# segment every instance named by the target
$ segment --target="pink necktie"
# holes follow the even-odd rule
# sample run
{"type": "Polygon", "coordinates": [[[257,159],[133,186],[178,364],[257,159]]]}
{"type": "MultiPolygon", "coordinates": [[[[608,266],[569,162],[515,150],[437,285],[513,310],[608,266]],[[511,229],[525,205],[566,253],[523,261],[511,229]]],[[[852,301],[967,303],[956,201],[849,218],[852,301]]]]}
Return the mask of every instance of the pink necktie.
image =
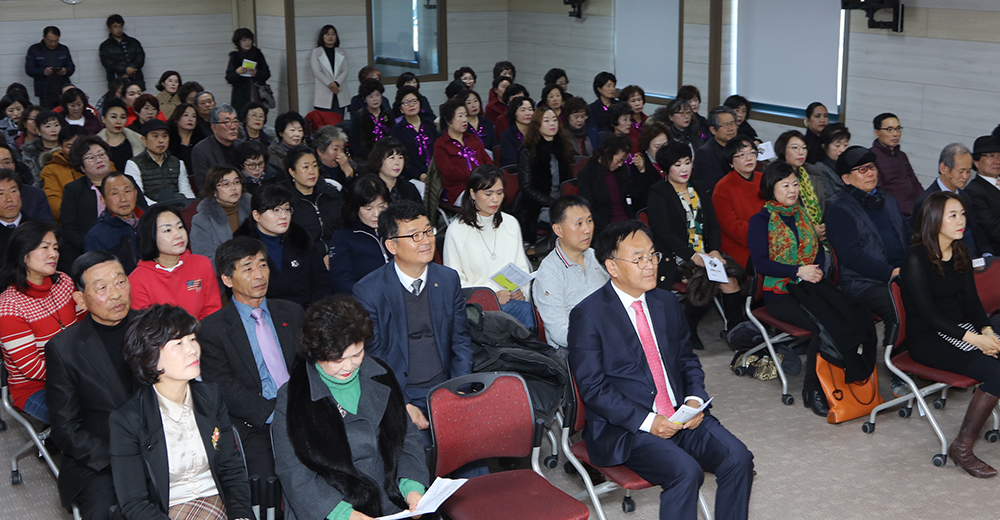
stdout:
{"type": "Polygon", "coordinates": [[[651,372],[656,389],[655,402],[658,414],[669,418],[675,411],[668,394],[662,362],[642,306],[642,302],[638,300],[631,304],[636,313],[636,321],[640,340],[644,351],[648,366],[651,372]]]}
{"type": "Polygon", "coordinates": [[[266,366],[278,389],[289,379],[289,375],[284,363],[280,346],[278,345],[274,335],[263,318],[263,309],[259,308],[255,308],[250,312],[251,316],[255,321],[255,331],[262,356],[266,366]]]}

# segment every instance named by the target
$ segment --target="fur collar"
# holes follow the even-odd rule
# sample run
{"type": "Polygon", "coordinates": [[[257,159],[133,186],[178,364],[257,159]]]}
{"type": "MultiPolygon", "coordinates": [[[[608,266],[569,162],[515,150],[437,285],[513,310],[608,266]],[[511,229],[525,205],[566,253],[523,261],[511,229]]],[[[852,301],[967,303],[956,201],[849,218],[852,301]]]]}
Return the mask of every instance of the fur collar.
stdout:
{"type": "MultiPolygon", "coordinates": [[[[306,229],[296,222],[292,221],[289,226],[289,230],[281,238],[281,243],[290,247],[295,251],[304,252],[308,251],[313,243],[306,229]]],[[[237,236],[248,236],[259,240],[260,239],[256,224],[252,216],[248,216],[232,235],[237,236]]]]}

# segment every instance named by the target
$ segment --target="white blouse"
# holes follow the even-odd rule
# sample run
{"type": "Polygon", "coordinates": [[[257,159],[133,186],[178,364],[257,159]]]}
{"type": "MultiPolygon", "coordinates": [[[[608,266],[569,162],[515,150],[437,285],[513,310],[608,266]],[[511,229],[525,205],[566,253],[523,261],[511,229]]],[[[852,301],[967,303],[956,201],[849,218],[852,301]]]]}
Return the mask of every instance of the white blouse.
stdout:
{"type": "MultiPolygon", "coordinates": [[[[492,275],[511,262],[529,274],[532,270],[523,247],[522,236],[518,221],[511,215],[501,212],[502,223],[499,228],[493,229],[493,217],[483,217],[477,214],[478,222],[483,229],[476,229],[463,223],[457,219],[449,226],[445,239],[443,254],[444,265],[456,270],[460,277],[462,287],[485,286],[497,291],[504,289],[490,279],[492,275]]],[[[530,284],[522,289],[525,298],[530,300],[530,284]]]]}
{"type": "Polygon", "coordinates": [[[212,475],[205,448],[194,414],[191,390],[187,389],[183,405],[174,402],[158,393],[154,387],[160,410],[167,450],[169,470],[169,507],[201,498],[211,497],[219,494],[212,475]]]}

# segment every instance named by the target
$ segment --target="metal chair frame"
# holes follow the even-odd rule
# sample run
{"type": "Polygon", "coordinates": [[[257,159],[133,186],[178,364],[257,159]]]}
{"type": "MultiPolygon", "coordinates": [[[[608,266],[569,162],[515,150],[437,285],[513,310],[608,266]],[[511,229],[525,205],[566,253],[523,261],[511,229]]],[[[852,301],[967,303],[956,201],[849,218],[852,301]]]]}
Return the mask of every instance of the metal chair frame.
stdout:
{"type": "Polygon", "coordinates": [[[11,399],[7,382],[7,370],[5,365],[0,361],[0,377],[2,377],[2,388],[0,388],[0,398],[2,398],[2,407],[13,420],[22,425],[29,436],[30,440],[15,452],[11,458],[11,485],[20,485],[22,481],[18,465],[18,460],[35,448],[38,452],[38,456],[42,457],[55,477],[59,477],[59,470],[51,455],[43,444],[51,436],[51,429],[48,425],[41,431],[36,431],[35,427],[23,412],[14,407],[11,399]]]}
{"type": "Polygon", "coordinates": [[[745,372],[743,368],[746,364],[749,356],[766,349],[768,354],[775,363],[776,371],[781,383],[782,403],[786,405],[794,404],[794,398],[788,391],[788,380],[779,361],[773,344],[792,340],[790,347],[810,339],[811,336],[796,338],[790,334],[783,331],[772,337],[765,326],[754,314],[751,305],[757,300],[762,298],[762,288],[763,282],[751,265],[747,270],[751,280],[751,285],[754,289],[752,294],[748,295],[745,305],[745,312],[747,317],[756,327],[763,337],[764,342],[746,351],[741,358],[740,365],[734,371],[738,376],[742,376],[745,372]]]}

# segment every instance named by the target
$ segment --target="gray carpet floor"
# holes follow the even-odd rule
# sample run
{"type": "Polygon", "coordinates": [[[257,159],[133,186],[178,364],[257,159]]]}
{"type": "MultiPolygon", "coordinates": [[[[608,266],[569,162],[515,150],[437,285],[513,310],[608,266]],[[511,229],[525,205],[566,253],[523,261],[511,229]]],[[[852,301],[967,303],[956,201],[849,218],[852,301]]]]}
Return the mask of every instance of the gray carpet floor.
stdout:
{"type": "MultiPolygon", "coordinates": [[[[713,413],[753,451],[757,473],[749,510],[753,519],[867,519],[871,518],[968,520],[1000,518],[1000,479],[980,480],[969,476],[950,462],[943,468],[932,466],[931,457],[941,449],[927,421],[915,413],[909,418],[900,418],[893,410],[880,415],[875,433],[863,434],[861,428],[864,418],[833,426],[801,406],[801,375],[792,378],[790,391],[797,401],[791,407],[780,403],[780,383],[735,377],[728,367],[732,354],[717,335],[721,326],[717,314],[707,314],[699,329],[707,348],[700,353],[709,394],[714,396],[713,413]]],[[[15,487],[0,481],[0,519],[67,519],[71,516],[59,507],[55,480],[41,460],[30,456],[20,461],[24,484],[15,487]]],[[[623,493],[620,489],[601,496],[609,520],[648,520],[658,518],[658,491],[651,489],[633,493],[637,507],[635,513],[623,513],[620,506],[623,493]]],[[[969,392],[951,391],[945,410],[934,411],[949,441],[956,435],[970,397],[969,392]]],[[[566,474],[562,468],[563,456],[558,468],[545,470],[546,477],[557,487],[572,494],[584,489],[579,476],[566,474]]],[[[9,430],[0,434],[0,452],[5,458],[28,438],[16,423],[8,420],[9,430]]],[[[975,452],[988,463],[1000,468],[1000,445],[979,440],[975,452]]],[[[882,364],[880,347],[879,369],[882,397],[891,398],[888,373],[882,364]]],[[[703,491],[710,504],[715,503],[715,477],[707,473],[703,491]]]]}

